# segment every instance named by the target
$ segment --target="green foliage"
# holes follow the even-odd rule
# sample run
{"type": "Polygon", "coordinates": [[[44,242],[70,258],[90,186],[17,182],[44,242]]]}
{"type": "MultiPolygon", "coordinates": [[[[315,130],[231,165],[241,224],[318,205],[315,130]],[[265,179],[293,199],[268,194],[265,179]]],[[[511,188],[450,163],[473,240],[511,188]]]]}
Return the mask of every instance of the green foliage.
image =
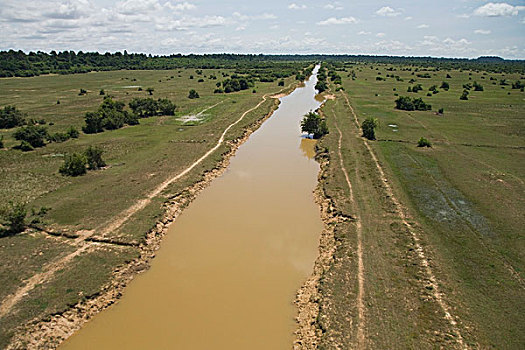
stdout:
{"type": "Polygon", "coordinates": [[[89,171],[90,170],[96,170],[106,166],[105,162],[102,158],[103,150],[97,147],[89,146],[87,150],[85,151],[85,155],[89,171]]]}
{"type": "Polygon", "coordinates": [[[4,136],[2,134],[0,137],[0,149],[4,148],[4,145],[3,140],[4,136]]]}
{"type": "Polygon", "coordinates": [[[166,99],[161,99],[155,100],[151,98],[134,98],[129,102],[129,106],[133,112],[133,114],[141,118],[159,115],[174,115],[176,107],[170,100],[166,99]]]}
{"type": "Polygon", "coordinates": [[[404,96],[400,96],[395,101],[396,105],[395,108],[397,109],[411,111],[416,110],[420,111],[424,111],[431,110],[431,106],[430,104],[426,104],[421,98],[412,98],[404,96]]]}
{"type": "Polygon", "coordinates": [[[45,146],[45,141],[49,136],[48,132],[46,127],[30,125],[19,129],[14,133],[15,140],[25,141],[30,144],[33,148],[45,146]]]}
{"type": "Polygon", "coordinates": [[[105,93],[104,89],[101,89],[99,93],[99,95],[105,95],[105,93]]]}
{"type": "Polygon", "coordinates": [[[87,94],[87,91],[85,89],[81,88],[78,95],[81,95],[79,96],[87,94]]]}
{"type": "Polygon", "coordinates": [[[26,152],[34,150],[34,147],[28,142],[24,140],[22,140],[20,146],[19,144],[18,149],[23,150],[21,151],[26,152]]]}
{"type": "Polygon", "coordinates": [[[148,95],[153,95],[154,89],[150,87],[149,87],[145,90],[150,94],[148,95]]]}
{"type": "Polygon", "coordinates": [[[375,129],[378,125],[377,119],[371,117],[367,117],[363,122],[361,126],[362,130],[363,131],[362,136],[370,140],[374,140],[376,139],[375,134],[375,129]]]}
{"type": "Polygon", "coordinates": [[[83,175],[87,172],[86,167],[87,163],[87,159],[85,155],[81,153],[75,153],[71,154],[66,154],[63,165],[60,167],[59,172],[64,175],[69,176],[78,176],[83,175]]]}
{"type": "Polygon", "coordinates": [[[440,87],[441,88],[445,90],[446,91],[448,91],[450,87],[449,83],[445,81],[443,81],[440,87]]]}
{"type": "MultiPolygon", "coordinates": [[[[232,78],[227,79],[222,82],[222,86],[225,93],[228,93],[235,92],[248,89],[253,86],[253,81],[240,77],[234,75],[232,78]]],[[[284,86],[284,81],[283,84],[284,86]]]]}
{"type": "Polygon", "coordinates": [[[525,83],[523,83],[519,80],[518,80],[514,83],[512,83],[512,89],[523,89],[525,87],[525,83]]]}
{"type": "Polygon", "coordinates": [[[312,134],[314,139],[318,139],[324,135],[329,133],[327,125],[325,120],[321,118],[319,114],[312,112],[308,112],[303,118],[301,122],[301,128],[302,132],[305,132],[309,134],[312,134]]]}
{"type": "Polygon", "coordinates": [[[188,98],[193,99],[198,98],[200,97],[197,91],[193,89],[192,89],[189,91],[188,98]]]}
{"type": "Polygon", "coordinates": [[[75,127],[71,126],[70,126],[68,130],[66,131],[67,135],[71,138],[78,138],[79,136],[79,132],[75,127]]]}
{"type": "Polygon", "coordinates": [[[109,130],[117,129],[123,127],[125,124],[134,125],[138,123],[135,117],[130,117],[128,112],[124,110],[125,104],[119,101],[114,101],[111,97],[106,96],[96,112],[87,112],[85,115],[85,122],[86,124],[82,129],[84,133],[89,134],[103,132],[104,129],[109,130]]]}
{"type": "Polygon", "coordinates": [[[69,134],[65,133],[60,133],[58,132],[48,136],[48,141],[53,142],[59,143],[67,141],[70,137],[69,134]]]}
{"type": "Polygon", "coordinates": [[[418,142],[417,147],[432,147],[431,144],[426,138],[422,137],[421,137],[418,142]]]}
{"type": "Polygon", "coordinates": [[[0,210],[0,218],[4,226],[7,226],[7,230],[0,231],[0,237],[18,233],[24,231],[26,226],[25,219],[27,215],[26,203],[17,203],[9,202],[8,205],[0,210]]]}
{"type": "Polygon", "coordinates": [[[8,105],[1,109],[0,110],[0,129],[5,129],[12,128],[18,126],[24,125],[25,121],[26,114],[23,113],[18,109],[14,106],[8,105]]]}
{"type": "Polygon", "coordinates": [[[285,84],[284,80],[280,80],[278,83],[278,86],[284,86],[285,84]]]}
{"type": "Polygon", "coordinates": [[[483,86],[475,81],[474,81],[473,85],[474,89],[474,91],[482,91],[484,90],[483,86]]]}
{"type": "Polygon", "coordinates": [[[443,115],[444,113],[444,108],[440,108],[438,111],[439,114],[443,115]]]}
{"type": "Polygon", "coordinates": [[[318,90],[319,93],[321,93],[327,90],[328,88],[327,83],[324,81],[319,80],[315,86],[315,89],[318,90]]]}
{"type": "Polygon", "coordinates": [[[468,96],[469,94],[468,90],[465,89],[460,97],[460,100],[468,100],[468,96]]]}

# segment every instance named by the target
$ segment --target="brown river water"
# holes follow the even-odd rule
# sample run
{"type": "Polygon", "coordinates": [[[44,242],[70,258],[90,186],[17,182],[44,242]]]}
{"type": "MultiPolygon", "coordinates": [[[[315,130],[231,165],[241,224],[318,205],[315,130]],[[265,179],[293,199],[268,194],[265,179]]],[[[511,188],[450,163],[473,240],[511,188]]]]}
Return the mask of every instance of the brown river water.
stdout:
{"type": "Polygon", "coordinates": [[[319,107],[320,103],[314,99],[316,76],[312,75],[306,84],[282,99],[280,106],[273,114],[238,150],[225,173],[216,179],[195,200],[171,226],[149,270],[132,281],[118,303],[95,317],[61,346],[63,350],[85,349],[291,349],[297,311],[293,303],[297,290],[312,272],[322,225],[319,212],[312,193],[316,185],[319,165],[313,160],[315,141],[301,138],[300,121],[304,114],[319,107]]]}

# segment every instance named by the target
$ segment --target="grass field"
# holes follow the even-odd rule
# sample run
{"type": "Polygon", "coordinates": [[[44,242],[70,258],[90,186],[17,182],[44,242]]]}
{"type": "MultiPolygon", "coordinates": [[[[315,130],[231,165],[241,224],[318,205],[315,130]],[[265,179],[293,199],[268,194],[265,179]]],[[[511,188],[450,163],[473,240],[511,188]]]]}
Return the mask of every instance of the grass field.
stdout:
{"type": "MultiPolygon", "coordinates": [[[[525,94],[518,89],[499,85],[501,78],[513,82],[524,77],[481,72],[421,70],[414,75],[400,66],[384,65],[347,65],[346,71],[337,71],[343,78],[344,91],[335,92],[336,85],[330,84],[337,100],[327,102],[323,109],[331,130],[319,147],[326,147],[331,160],[323,186],[325,191],[335,202],[338,210],[360,219],[363,227],[362,237],[365,292],[364,296],[366,345],[371,348],[448,348],[460,345],[459,332],[465,345],[475,348],[520,349],[525,346],[523,313],[525,292],[523,283],[525,207],[525,94]],[[375,117],[379,123],[376,133],[377,141],[369,141],[370,148],[376,154],[396,197],[407,209],[409,220],[420,241],[445,302],[457,323],[457,333],[446,321],[443,310],[433,295],[412,238],[392,207],[393,203],[362,139],[344,95],[348,97],[360,123],[367,117],[375,117]],[[432,106],[432,111],[401,111],[394,108],[398,96],[420,97],[432,106]],[[356,206],[352,207],[339,164],[337,149],[338,134],[336,124],[343,133],[341,153],[352,183],[356,206]],[[485,91],[471,91],[467,101],[459,100],[465,83],[482,83],[485,91]],[[427,137],[433,148],[416,148],[419,137],[427,137]],[[419,83],[424,89],[418,93],[407,92],[407,88],[419,83]],[[431,85],[437,85],[440,92],[426,96],[431,85]],[[450,91],[439,89],[443,80],[450,83],[450,91]],[[353,69],[358,78],[353,80],[347,75],[353,69]],[[427,72],[431,78],[416,77],[427,72]],[[435,113],[440,108],[444,109],[443,116],[435,113]],[[398,75],[402,81],[387,75],[398,75]],[[375,80],[379,76],[387,80],[375,80]]],[[[328,349],[337,344],[343,347],[356,346],[356,334],[360,319],[356,311],[357,285],[357,237],[355,224],[338,224],[335,233],[338,244],[334,264],[321,283],[321,291],[326,296],[321,303],[320,328],[325,329],[321,343],[328,349]]]]}
{"type": "MultiPolygon", "coordinates": [[[[256,83],[254,88],[230,94],[213,94],[216,83],[225,79],[221,73],[232,74],[233,70],[203,70],[202,75],[192,68],[168,71],[113,71],[61,76],[53,75],[28,78],[1,78],[0,91],[0,106],[14,105],[28,114],[27,118],[45,119],[50,133],[61,132],[72,126],[80,130],[84,122],[84,113],[97,109],[104,97],[98,93],[101,89],[116,100],[126,102],[135,97],[149,97],[146,88],[154,88],[153,98],[168,98],[177,105],[176,116],[160,116],[141,119],[139,125],[90,135],[81,133],[79,138],[60,143],[51,143],[28,153],[11,148],[19,143],[12,136],[14,129],[0,131],[6,147],[0,151],[0,205],[6,205],[9,201],[26,202],[29,208],[51,208],[40,224],[43,228],[73,237],[84,230],[94,230],[95,236],[122,212],[143,198],[162,182],[180,172],[216,145],[223,130],[262,100],[263,95],[276,93],[284,88],[276,83],[256,83]],[[82,151],[91,145],[102,147],[107,168],[78,177],[66,177],[57,173],[65,154],[82,151]],[[184,116],[194,115],[210,107],[197,121],[184,122],[184,116]],[[198,91],[200,99],[187,98],[190,88],[198,91]],[[88,91],[86,95],[79,95],[80,88],[88,91]],[[209,79],[213,75],[219,79],[209,79]]],[[[17,327],[33,319],[38,320],[63,311],[80,300],[97,294],[102,286],[108,282],[115,268],[138,256],[138,247],[107,244],[75,257],[51,278],[28,292],[0,322],[0,347],[5,347],[17,327]]],[[[4,298],[23,286],[28,278],[43,271],[46,266],[77,249],[79,241],[62,236],[58,237],[41,232],[27,232],[15,236],[0,238],[0,260],[8,262],[0,268],[2,289],[0,297],[4,298]]],[[[275,105],[275,100],[269,98],[228,132],[223,145],[185,176],[169,186],[143,209],[133,215],[119,229],[106,233],[103,238],[123,244],[138,244],[164,213],[163,205],[166,200],[202,178],[203,173],[214,168],[230,148],[227,142],[241,136],[246,128],[269,113],[275,105]]],[[[285,87],[295,83],[294,77],[285,79],[285,87]]]]}

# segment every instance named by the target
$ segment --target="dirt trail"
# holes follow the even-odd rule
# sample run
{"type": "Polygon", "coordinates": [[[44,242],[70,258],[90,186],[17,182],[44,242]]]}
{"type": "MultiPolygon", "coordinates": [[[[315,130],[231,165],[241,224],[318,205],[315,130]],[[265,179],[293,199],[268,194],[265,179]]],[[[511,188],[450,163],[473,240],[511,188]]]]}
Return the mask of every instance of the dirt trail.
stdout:
{"type": "MultiPolygon", "coordinates": [[[[38,285],[50,280],[58,270],[63,269],[74,258],[95,248],[97,244],[85,242],[97,231],[95,229],[90,231],[83,231],[75,240],[75,244],[80,245],[77,250],[50,263],[42,268],[42,272],[36,274],[25,281],[24,285],[3,300],[0,306],[0,319],[6,316],[19,301],[33,289],[38,285]]],[[[219,148],[224,142],[225,136],[229,130],[243,120],[246,115],[260,107],[263,103],[267,101],[269,94],[265,94],[257,105],[247,110],[235,121],[229,125],[223,132],[216,145],[184,170],[178,174],[168,179],[163,182],[147,195],[147,197],[139,200],[133,205],[120,214],[111,222],[104,225],[98,229],[102,236],[119,228],[134,214],[146,207],[154,197],[158,195],[171,184],[187,174],[219,148]]]]}
{"type": "MultiPolygon", "coordinates": [[[[365,321],[364,291],[365,277],[363,259],[362,228],[362,224],[358,207],[355,201],[352,184],[351,184],[348,173],[344,165],[343,157],[341,152],[343,135],[336,121],[334,123],[339,134],[338,143],[338,153],[340,166],[345,178],[349,191],[350,200],[355,217],[355,221],[357,238],[357,248],[358,270],[358,288],[357,301],[356,301],[359,319],[357,331],[357,348],[362,349],[366,348],[365,341],[365,321]]],[[[335,112],[332,112],[335,116],[335,112]]]]}
{"type": "MultiPolygon", "coordinates": [[[[367,140],[363,139],[362,140],[375,164],[377,171],[378,171],[386,192],[394,204],[396,212],[403,223],[410,233],[414,242],[415,248],[427,275],[428,285],[431,289],[434,298],[444,313],[444,317],[448,322],[453,332],[456,336],[457,345],[464,350],[469,348],[464,341],[455,318],[451,313],[451,308],[446,302],[443,294],[440,290],[439,285],[420,242],[419,236],[412,224],[408,222],[408,216],[404,208],[395,196],[392,188],[388,182],[388,180],[375,154],[371,148],[367,140]]],[[[344,98],[353,116],[357,128],[359,128],[359,122],[356,114],[346,94],[341,91],[341,94],[344,98]]]]}

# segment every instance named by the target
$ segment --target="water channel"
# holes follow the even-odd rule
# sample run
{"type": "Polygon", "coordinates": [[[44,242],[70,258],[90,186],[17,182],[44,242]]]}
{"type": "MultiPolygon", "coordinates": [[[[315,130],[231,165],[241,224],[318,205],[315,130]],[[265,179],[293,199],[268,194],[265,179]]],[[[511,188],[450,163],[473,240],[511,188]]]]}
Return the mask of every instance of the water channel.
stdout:
{"type": "Polygon", "coordinates": [[[312,192],[316,185],[319,166],[313,159],[315,141],[301,138],[300,121],[304,114],[319,107],[320,102],[315,100],[316,73],[305,84],[281,100],[279,108],[239,149],[224,174],[212,182],[171,226],[149,270],[136,278],[126,289],[124,295],[118,303],[95,317],[60,347],[65,350],[80,349],[288,349],[292,347],[296,310],[293,303],[296,292],[312,271],[322,227],[318,208],[314,201],[312,192]]]}

